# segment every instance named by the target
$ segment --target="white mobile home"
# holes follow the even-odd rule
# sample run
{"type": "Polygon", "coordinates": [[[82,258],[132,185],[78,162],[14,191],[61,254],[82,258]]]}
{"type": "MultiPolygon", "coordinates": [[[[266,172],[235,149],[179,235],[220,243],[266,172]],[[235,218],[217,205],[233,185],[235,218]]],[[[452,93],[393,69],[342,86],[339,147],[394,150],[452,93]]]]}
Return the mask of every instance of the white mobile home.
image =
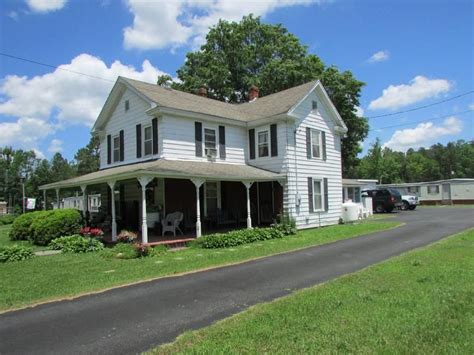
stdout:
{"type": "Polygon", "coordinates": [[[398,190],[402,194],[414,194],[418,196],[421,204],[427,205],[446,204],[474,204],[474,178],[460,178],[456,179],[452,179],[427,182],[389,184],[377,185],[383,187],[392,187],[398,190]]]}

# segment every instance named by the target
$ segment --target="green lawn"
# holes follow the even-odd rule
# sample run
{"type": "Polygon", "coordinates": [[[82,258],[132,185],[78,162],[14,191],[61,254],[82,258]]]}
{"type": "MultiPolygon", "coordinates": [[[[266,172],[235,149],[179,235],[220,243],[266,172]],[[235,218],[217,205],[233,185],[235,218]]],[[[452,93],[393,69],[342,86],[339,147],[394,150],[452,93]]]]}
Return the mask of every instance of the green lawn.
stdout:
{"type": "Polygon", "coordinates": [[[32,259],[18,262],[0,264],[0,310],[16,308],[48,300],[72,296],[134,282],[206,268],[229,264],[269,255],[353,237],[395,227],[400,223],[381,221],[370,221],[359,224],[349,225],[338,225],[317,229],[301,231],[295,236],[255,243],[227,249],[217,249],[211,250],[192,248],[167,253],[161,256],[129,260],[109,259],[103,257],[98,253],[81,254],[74,255],[60,254],[52,256],[36,257],[32,259]]]}
{"type": "Polygon", "coordinates": [[[470,230],[423,249],[417,250],[358,272],[315,287],[310,288],[270,303],[257,305],[246,311],[201,330],[186,333],[178,338],[176,342],[153,350],[153,354],[191,353],[196,354],[218,353],[283,354],[351,353],[368,354],[474,354],[474,230],[470,230]]]}
{"type": "Polygon", "coordinates": [[[11,225],[2,225],[4,226],[0,226],[0,247],[7,246],[11,246],[16,244],[18,245],[22,245],[30,247],[32,247],[35,251],[47,249],[47,247],[42,247],[33,245],[28,241],[11,241],[8,236],[8,233],[11,228],[11,225]]]}

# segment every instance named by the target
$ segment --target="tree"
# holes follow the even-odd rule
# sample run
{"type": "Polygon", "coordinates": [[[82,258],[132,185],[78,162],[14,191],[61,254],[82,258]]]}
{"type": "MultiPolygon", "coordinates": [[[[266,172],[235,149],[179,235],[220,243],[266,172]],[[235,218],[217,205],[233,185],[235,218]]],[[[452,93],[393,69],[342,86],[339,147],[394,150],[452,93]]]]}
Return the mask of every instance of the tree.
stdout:
{"type": "MultiPolygon", "coordinates": [[[[260,18],[250,15],[242,19],[239,23],[220,20],[216,26],[212,27],[206,37],[206,43],[202,45],[200,50],[187,53],[185,63],[177,72],[180,81],[172,84],[172,88],[195,93],[200,86],[205,85],[210,98],[233,103],[240,103],[248,101],[248,90],[253,85],[258,85],[262,97],[316,79],[321,80],[349,130],[342,143],[343,174],[347,176],[354,174],[354,169],[358,162],[357,155],[360,151],[359,143],[367,136],[368,130],[367,119],[355,115],[355,109],[359,104],[359,99],[363,83],[355,79],[350,71],[341,72],[334,67],[326,67],[318,56],[308,53],[307,47],[301,44],[298,38],[281,25],[262,24],[260,18]]],[[[162,84],[166,78],[160,77],[158,81],[162,84]]]]}
{"type": "Polygon", "coordinates": [[[50,167],[51,178],[51,182],[54,182],[68,179],[74,177],[76,174],[74,167],[68,161],[68,160],[62,157],[61,153],[57,152],[59,153],[55,153],[51,160],[50,167]]]}
{"type": "Polygon", "coordinates": [[[93,172],[99,170],[100,164],[99,149],[100,141],[98,136],[92,136],[87,146],[78,150],[74,158],[76,162],[77,175],[82,175],[93,172]]]}

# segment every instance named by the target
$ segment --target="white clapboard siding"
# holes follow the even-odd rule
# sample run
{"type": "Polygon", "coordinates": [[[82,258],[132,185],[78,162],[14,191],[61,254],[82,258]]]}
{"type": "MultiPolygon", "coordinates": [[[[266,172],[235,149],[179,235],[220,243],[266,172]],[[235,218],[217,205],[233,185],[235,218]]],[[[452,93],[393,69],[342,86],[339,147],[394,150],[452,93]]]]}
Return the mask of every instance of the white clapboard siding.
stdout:
{"type": "MultiPolygon", "coordinates": [[[[163,116],[160,123],[160,134],[162,138],[162,157],[166,159],[175,160],[209,161],[205,155],[203,145],[203,157],[196,157],[195,142],[195,123],[197,120],[172,116],[163,116]]],[[[225,125],[226,155],[225,159],[221,159],[219,155],[219,124],[214,122],[198,121],[202,123],[202,128],[211,128],[216,130],[217,150],[217,157],[213,159],[216,163],[239,164],[245,164],[246,146],[246,129],[243,127],[225,125]]],[[[204,144],[204,132],[202,138],[204,144]]]]}
{"type": "MultiPolygon", "coordinates": [[[[151,106],[131,90],[127,89],[122,96],[106,125],[105,130],[105,135],[101,137],[100,144],[100,169],[121,165],[124,165],[141,161],[145,161],[160,156],[144,156],[144,151],[142,148],[142,158],[136,159],[136,125],[141,123],[143,128],[143,126],[151,124],[153,118],[145,113],[151,106]],[[107,135],[118,135],[120,130],[124,130],[124,161],[113,163],[113,149],[112,152],[112,163],[107,165],[107,135]],[[129,110],[125,112],[125,101],[129,99],[129,110]]],[[[160,128],[158,124],[158,131],[159,141],[161,137],[159,133],[160,128]]],[[[113,137],[112,144],[113,146],[113,137]]],[[[143,141],[143,133],[142,138],[143,141]]]]}
{"type": "Polygon", "coordinates": [[[258,157],[258,132],[262,130],[268,130],[270,133],[270,124],[266,125],[260,126],[255,127],[255,159],[250,159],[249,152],[249,141],[248,129],[246,135],[247,153],[248,151],[247,160],[248,164],[257,167],[274,172],[278,173],[282,172],[283,165],[285,158],[286,152],[287,130],[286,123],[282,122],[277,122],[277,137],[278,155],[274,157],[271,156],[271,139],[269,134],[269,157],[258,157]]]}
{"type": "Polygon", "coordinates": [[[334,123],[328,114],[326,109],[315,93],[311,93],[297,108],[294,113],[299,118],[295,121],[296,133],[296,155],[295,151],[295,139],[294,128],[287,127],[292,133],[289,137],[289,141],[285,168],[289,174],[284,198],[284,207],[296,221],[298,228],[307,228],[328,225],[337,223],[341,214],[342,188],[341,163],[341,154],[340,137],[334,133],[334,123]],[[328,198],[329,210],[317,213],[309,213],[308,177],[328,179],[328,198]],[[308,159],[306,149],[306,127],[314,128],[326,132],[326,148],[327,160],[319,159],[308,159]],[[313,99],[318,102],[318,112],[311,111],[313,99]],[[301,201],[299,206],[296,206],[296,196],[300,196],[301,201]]]}

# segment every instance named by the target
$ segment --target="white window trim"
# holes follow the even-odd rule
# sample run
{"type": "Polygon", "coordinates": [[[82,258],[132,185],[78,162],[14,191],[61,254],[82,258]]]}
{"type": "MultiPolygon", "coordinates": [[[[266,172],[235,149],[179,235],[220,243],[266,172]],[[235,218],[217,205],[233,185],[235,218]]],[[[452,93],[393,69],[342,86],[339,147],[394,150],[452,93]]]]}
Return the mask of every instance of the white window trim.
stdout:
{"type": "Polygon", "coordinates": [[[257,159],[267,159],[271,158],[271,153],[270,151],[271,147],[271,143],[270,128],[271,127],[267,126],[256,130],[255,139],[256,154],[255,155],[257,159]],[[261,132],[266,132],[268,137],[267,141],[268,149],[268,154],[265,156],[260,156],[259,153],[259,146],[258,137],[261,132]]]}
{"type": "Polygon", "coordinates": [[[153,129],[151,124],[147,124],[142,126],[142,147],[143,157],[146,157],[153,156],[153,129]],[[145,145],[145,140],[146,142],[145,135],[145,129],[147,128],[151,128],[151,152],[150,154],[146,154],[145,145]]]}
{"type": "Polygon", "coordinates": [[[127,98],[124,102],[124,111],[127,112],[130,110],[130,102],[127,98]]]}
{"type": "Polygon", "coordinates": [[[324,188],[324,179],[320,177],[313,177],[312,180],[312,184],[313,184],[312,188],[313,196],[312,195],[313,201],[313,212],[324,212],[325,210],[325,204],[324,197],[325,193],[324,188]],[[315,197],[316,197],[314,186],[315,182],[319,182],[320,184],[321,207],[320,209],[316,209],[315,197]]]}
{"type": "Polygon", "coordinates": [[[318,113],[319,111],[319,105],[320,105],[318,101],[319,100],[314,99],[312,100],[311,101],[311,113],[318,113]],[[313,102],[316,102],[316,108],[313,108],[313,102]]]}
{"type": "Polygon", "coordinates": [[[435,185],[437,184],[433,185],[427,185],[427,193],[430,194],[440,194],[441,188],[440,190],[439,185],[435,185]],[[436,190],[434,192],[430,191],[431,186],[432,187],[436,190]]]}
{"type": "Polygon", "coordinates": [[[115,163],[120,162],[120,135],[118,134],[113,136],[112,137],[112,163],[115,163]],[[116,137],[118,140],[118,149],[115,148],[115,141],[116,137]],[[118,150],[118,158],[119,159],[115,160],[115,151],[118,150]]]}
{"type": "Polygon", "coordinates": [[[207,183],[212,183],[216,182],[217,184],[217,208],[220,209],[221,209],[221,182],[219,181],[207,181],[203,184],[204,186],[204,214],[207,218],[208,214],[207,205],[207,183]]]}
{"type": "Polygon", "coordinates": [[[214,126],[206,125],[205,127],[203,124],[202,131],[202,145],[203,157],[207,159],[211,159],[206,156],[205,135],[205,131],[206,129],[215,131],[215,135],[216,139],[215,145],[216,153],[215,158],[220,158],[219,145],[219,132],[218,127],[214,126]]]}
{"type": "Polygon", "coordinates": [[[322,131],[318,129],[312,128],[310,128],[310,139],[311,157],[313,159],[317,159],[322,160],[323,153],[322,150],[323,149],[322,144],[322,131]],[[320,156],[318,157],[313,155],[313,132],[318,132],[319,134],[319,148],[320,156]]]}

